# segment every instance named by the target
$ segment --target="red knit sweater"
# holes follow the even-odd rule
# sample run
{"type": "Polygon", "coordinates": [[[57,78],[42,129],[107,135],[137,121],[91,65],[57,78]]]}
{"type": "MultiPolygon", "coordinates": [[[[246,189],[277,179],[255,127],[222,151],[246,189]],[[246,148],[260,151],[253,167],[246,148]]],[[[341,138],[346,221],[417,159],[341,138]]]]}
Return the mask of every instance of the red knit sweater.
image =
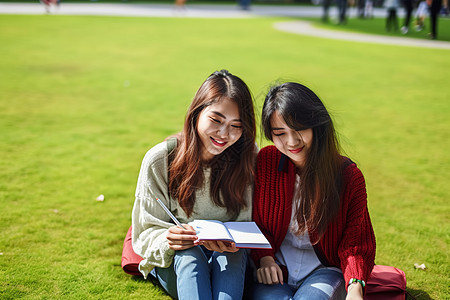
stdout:
{"type": "MultiPolygon", "coordinates": [[[[337,267],[342,270],[346,284],[353,277],[367,282],[374,265],[375,253],[375,238],[367,206],[367,197],[364,178],[361,172],[353,162],[344,168],[344,185],[341,197],[340,209],[338,215],[329,225],[326,231],[317,244],[313,245],[315,252],[323,265],[337,267]]],[[[252,250],[251,255],[258,267],[260,259],[265,256],[271,256],[275,258],[275,254],[279,249],[286,235],[291,218],[293,193],[295,186],[295,166],[285,155],[286,162],[284,169],[279,172],[278,168],[282,154],[273,146],[267,146],[260,151],[257,158],[257,172],[255,180],[255,190],[253,206],[253,218],[272,245],[273,249],[264,249],[252,250]]],[[[312,241],[318,236],[309,231],[312,241]]]]}

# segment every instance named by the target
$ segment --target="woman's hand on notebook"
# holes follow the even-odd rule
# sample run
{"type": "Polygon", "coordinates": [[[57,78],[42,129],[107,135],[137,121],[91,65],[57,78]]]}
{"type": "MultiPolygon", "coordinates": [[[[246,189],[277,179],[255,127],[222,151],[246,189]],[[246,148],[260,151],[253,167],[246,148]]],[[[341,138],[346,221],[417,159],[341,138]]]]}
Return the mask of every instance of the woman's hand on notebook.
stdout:
{"type": "Polygon", "coordinates": [[[169,247],[174,250],[183,250],[188,249],[196,245],[193,243],[199,238],[196,236],[196,232],[192,226],[185,224],[183,224],[184,229],[179,226],[173,226],[168,229],[167,238],[169,242],[169,247]]]}
{"type": "Polygon", "coordinates": [[[235,243],[228,241],[212,240],[206,241],[204,240],[200,242],[200,246],[201,245],[205,246],[208,250],[222,253],[223,252],[236,252],[240,249],[236,248],[236,247],[235,243]]]}

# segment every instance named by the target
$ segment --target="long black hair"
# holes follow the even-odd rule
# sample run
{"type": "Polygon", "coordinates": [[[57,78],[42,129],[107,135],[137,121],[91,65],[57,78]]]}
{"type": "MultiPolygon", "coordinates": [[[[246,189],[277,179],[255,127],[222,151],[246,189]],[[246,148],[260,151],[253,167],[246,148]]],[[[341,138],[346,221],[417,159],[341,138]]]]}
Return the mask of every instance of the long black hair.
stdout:
{"type": "Polygon", "coordinates": [[[313,141],[304,166],[298,170],[301,179],[300,188],[295,195],[302,201],[298,201],[296,209],[296,217],[299,225],[298,234],[302,233],[307,229],[318,233],[319,237],[324,233],[329,223],[338,213],[340,202],[340,193],[342,186],[342,158],[340,154],[340,147],[331,117],[324,105],[317,95],[307,87],[301,84],[293,82],[288,82],[271,88],[265,99],[262,114],[262,128],[267,139],[272,140],[272,129],[270,120],[274,112],[278,111],[288,126],[297,131],[311,128],[313,132],[313,141]]]}

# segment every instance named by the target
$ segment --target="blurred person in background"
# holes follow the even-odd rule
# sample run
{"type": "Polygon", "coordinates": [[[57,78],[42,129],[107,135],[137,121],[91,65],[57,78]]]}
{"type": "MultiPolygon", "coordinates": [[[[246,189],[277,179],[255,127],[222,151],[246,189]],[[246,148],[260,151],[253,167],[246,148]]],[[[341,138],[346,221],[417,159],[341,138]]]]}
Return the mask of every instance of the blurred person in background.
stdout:
{"type": "Polygon", "coordinates": [[[448,4],[448,0],[443,0],[442,5],[443,3],[442,8],[440,14],[444,16],[449,16],[450,12],[449,11],[448,4]]]}
{"type": "Polygon", "coordinates": [[[373,12],[374,2],[371,0],[366,0],[364,11],[364,14],[365,18],[373,18],[373,12]]]}
{"type": "Polygon", "coordinates": [[[441,10],[442,4],[442,0],[427,0],[429,6],[430,16],[430,29],[429,38],[432,39],[437,39],[437,34],[438,20],[439,14],[441,10]]]}
{"type": "Polygon", "coordinates": [[[425,20],[428,13],[429,9],[427,2],[428,1],[422,0],[419,4],[415,14],[415,29],[417,32],[422,31],[425,25],[425,20]]]}
{"type": "Polygon", "coordinates": [[[44,5],[46,12],[47,13],[51,13],[51,8],[53,7],[55,11],[58,9],[59,9],[60,1],[61,0],[40,0],[40,2],[44,5]]]}
{"type": "Polygon", "coordinates": [[[357,14],[359,18],[365,18],[365,12],[366,0],[357,0],[357,14]]]}
{"type": "Polygon", "coordinates": [[[251,0],[239,0],[238,3],[241,9],[244,10],[250,10],[251,0]]]}
{"type": "Polygon", "coordinates": [[[324,22],[328,22],[329,20],[329,8],[331,5],[331,0],[323,0],[323,10],[322,21],[324,22]]]}
{"type": "Polygon", "coordinates": [[[394,31],[398,31],[398,25],[397,10],[399,6],[399,1],[397,0],[387,0],[384,2],[384,6],[387,10],[386,25],[386,30],[390,32],[392,28],[394,31]]]}
{"type": "Polygon", "coordinates": [[[338,9],[338,24],[346,24],[347,15],[346,15],[348,3],[348,0],[336,0],[336,2],[338,9]]]}
{"type": "Polygon", "coordinates": [[[403,25],[401,28],[402,35],[403,34],[407,34],[409,30],[409,26],[413,9],[413,0],[403,0],[403,4],[405,11],[405,17],[403,25]]]}
{"type": "Polygon", "coordinates": [[[176,13],[180,12],[181,13],[185,12],[186,8],[185,6],[186,2],[186,0],[175,0],[174,5],[174,12],[176,13]]]}

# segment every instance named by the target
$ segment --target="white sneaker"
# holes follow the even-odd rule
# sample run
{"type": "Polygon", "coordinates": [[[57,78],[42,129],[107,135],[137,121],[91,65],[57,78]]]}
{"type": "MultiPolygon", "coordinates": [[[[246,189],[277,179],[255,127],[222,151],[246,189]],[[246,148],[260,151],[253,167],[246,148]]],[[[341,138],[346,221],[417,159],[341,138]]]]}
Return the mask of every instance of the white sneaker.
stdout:
{"type": "Polygon", "coordinates": [[[409,30],[408,29],[406,26],[402,26],[401,29],[402,34],[407,34],[409,30]]]}

